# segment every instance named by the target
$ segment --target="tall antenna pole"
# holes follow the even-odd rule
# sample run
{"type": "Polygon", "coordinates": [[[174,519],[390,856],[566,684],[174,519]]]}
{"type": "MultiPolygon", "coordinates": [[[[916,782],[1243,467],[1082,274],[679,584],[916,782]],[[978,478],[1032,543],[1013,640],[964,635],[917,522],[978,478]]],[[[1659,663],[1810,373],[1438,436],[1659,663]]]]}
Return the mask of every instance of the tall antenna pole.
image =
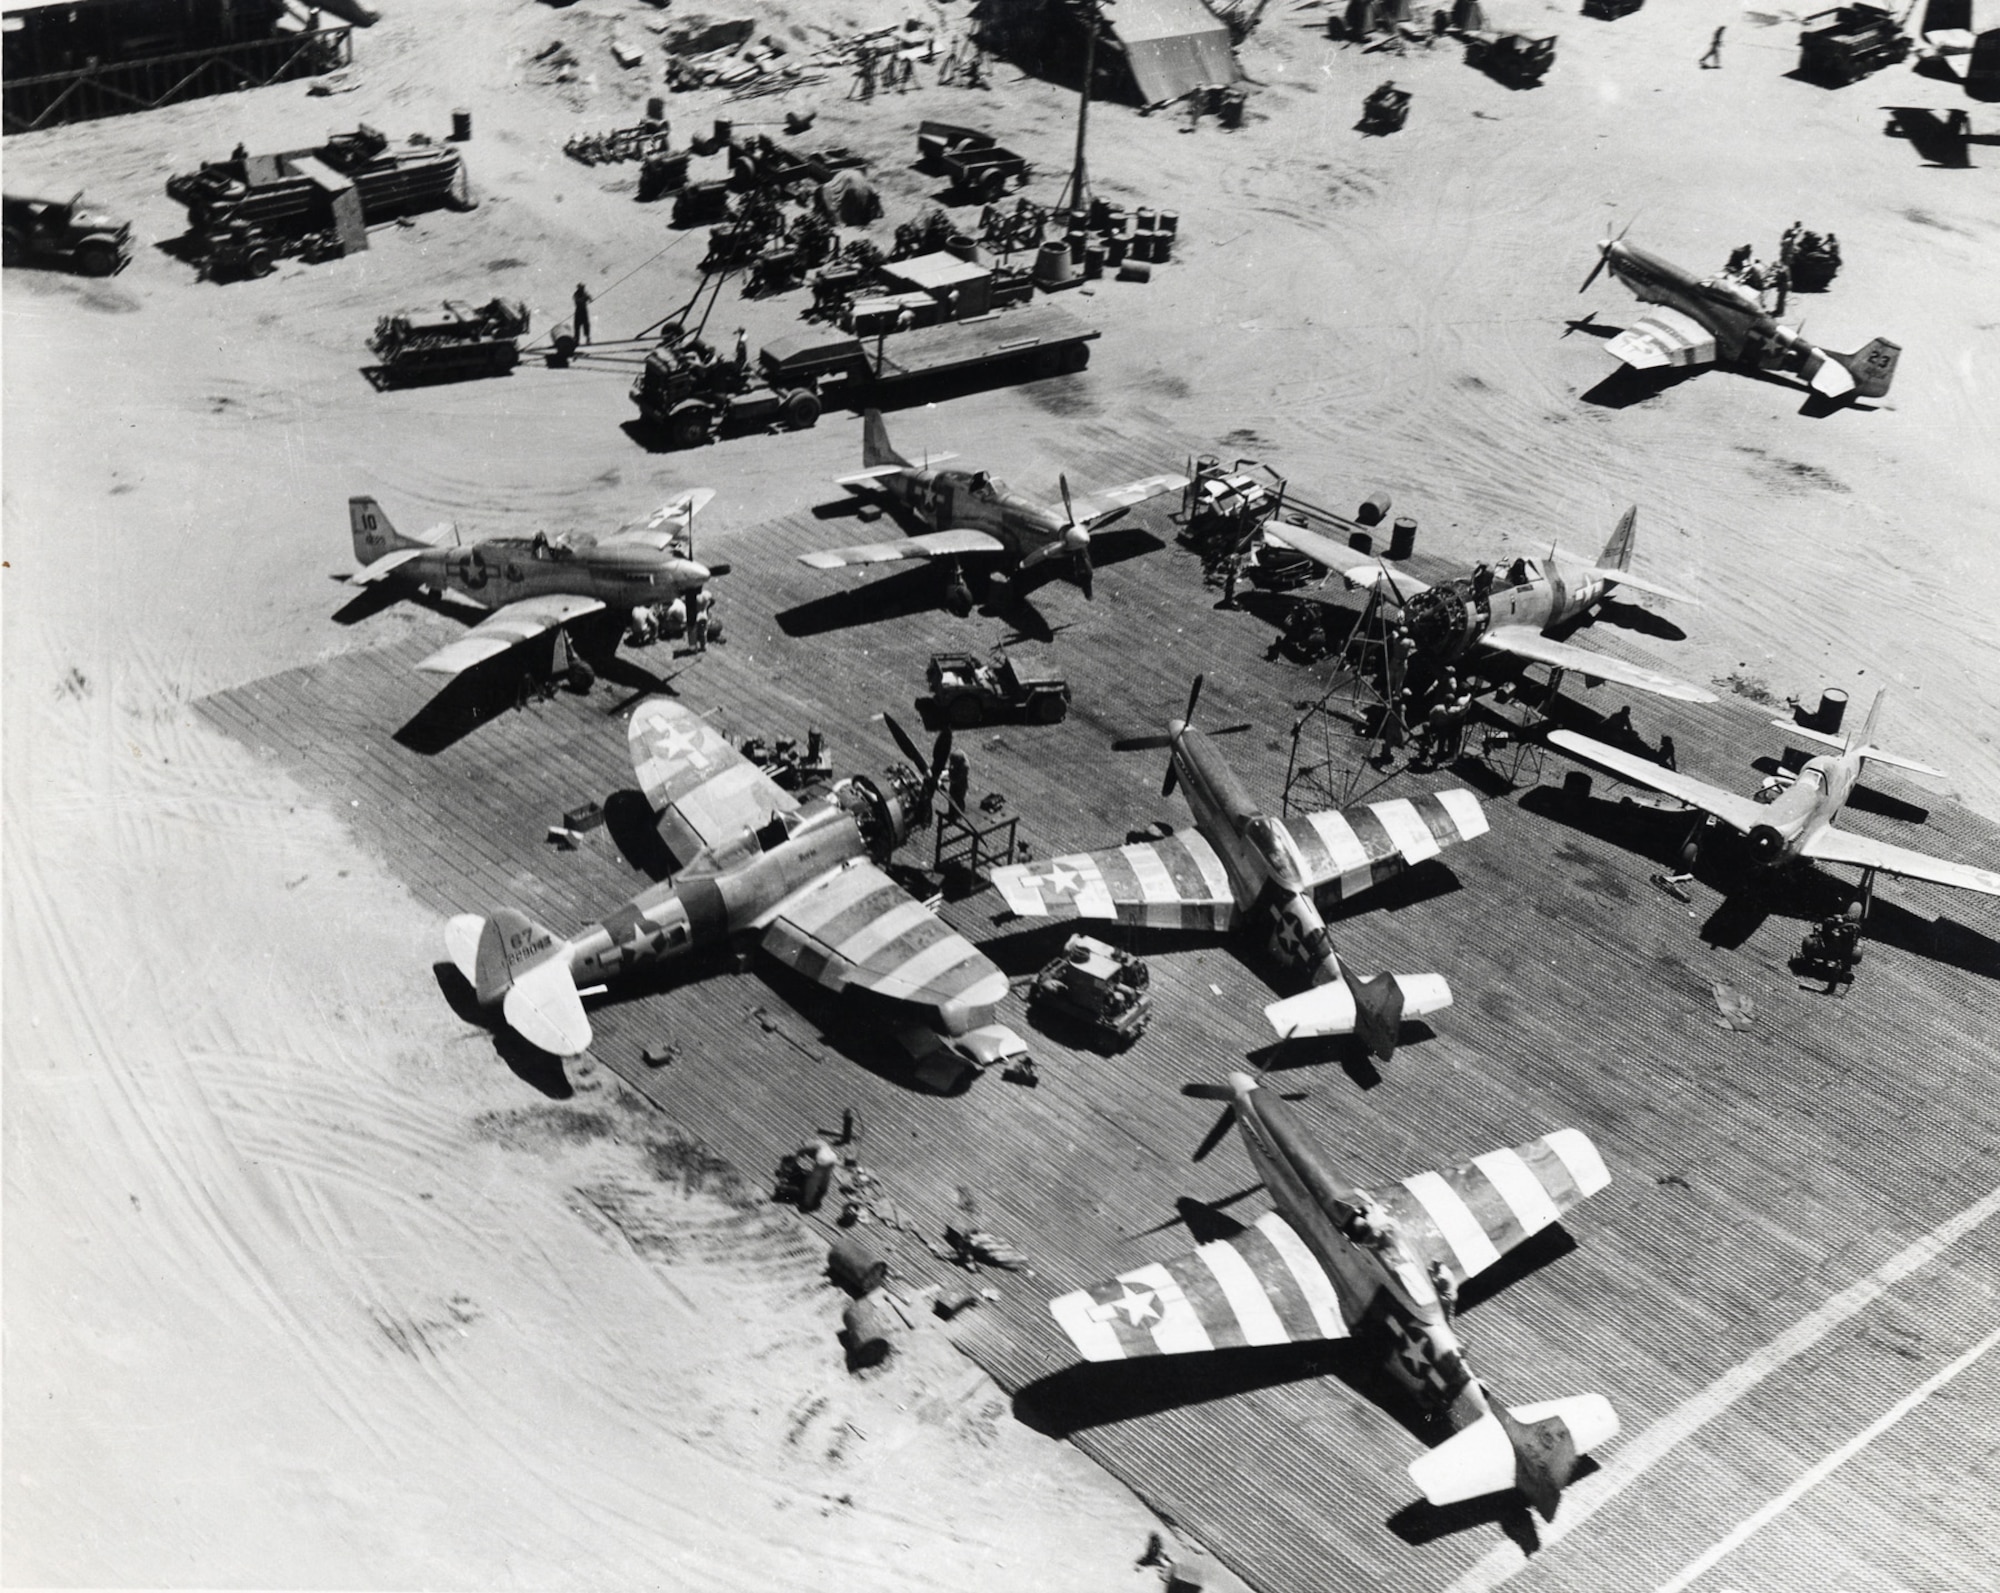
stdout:
{"type": "Polygon", "coordinates": [[[1084,19],[1086,42],[1078,119],[1074,166],[1065,192],[1072,206],[1082,207],[1088,205],[1088,185],[1086,147],[1088,113],[1094,76],[1094,60],[1099,31],[1102,25],[1102,0],[1078,0],[1084,19]]]}

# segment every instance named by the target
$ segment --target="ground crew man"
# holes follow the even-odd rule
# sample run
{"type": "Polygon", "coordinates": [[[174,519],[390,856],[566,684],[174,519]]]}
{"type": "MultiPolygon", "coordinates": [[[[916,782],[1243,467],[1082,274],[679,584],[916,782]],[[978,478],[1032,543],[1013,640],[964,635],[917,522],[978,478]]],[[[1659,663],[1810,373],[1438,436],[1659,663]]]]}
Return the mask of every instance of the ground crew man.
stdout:
{"type": "Polygon", "coordinates": [[[821,1205],[830,1189],[838,1158],[834,1150],[821,1139],[800,1150],[799,1160],[807,1165],[802,1176],[798,1205],[801,1212],[810,1213],[821,1205]]]}
{"type": "Polygon", "coordinates": [[[962,815],[965,811],[969,792],[969,760],[963,751],[953,750],[948,758],[946,788],[948,801],[952,811],[962,815]]]}
{"type": "Polygon", "coordinates": [[[746,333],[745,328],[739,327],[735,331],[734,365],[739,374],[746,370],[749,360],[746,333]]]}
{"type": "Polygon", "coordinates": [[[691,635],[693,651],[702,652],[707,651],[711,622],[711,611],[714,601],[713,594],[702,588],[693,595],[691,610],[691,635]]]}
{"type": "Polygon", "coordinates": [[[592,339],[590,308],[593,298],[585,284],[578,282],[573,294],[573,325],[578,344],[588,344],[592,339]]]}

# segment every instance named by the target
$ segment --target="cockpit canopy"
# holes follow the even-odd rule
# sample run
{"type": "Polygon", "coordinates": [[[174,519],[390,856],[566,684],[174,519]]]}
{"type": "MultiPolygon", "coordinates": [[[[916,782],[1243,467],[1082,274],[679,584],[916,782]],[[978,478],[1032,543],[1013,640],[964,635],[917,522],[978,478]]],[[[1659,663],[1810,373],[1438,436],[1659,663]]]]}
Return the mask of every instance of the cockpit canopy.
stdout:
{"type": "Polygon", "coordinates": [[[1302,889],[1302,876],[1297,855],[1289,836],[1278,822],[1269,816],[1260,815],[1249,820],[1244,827],[1245,838],[1263,859],[1271,879],[1280,886],[1290,890],[1302,889]]]}

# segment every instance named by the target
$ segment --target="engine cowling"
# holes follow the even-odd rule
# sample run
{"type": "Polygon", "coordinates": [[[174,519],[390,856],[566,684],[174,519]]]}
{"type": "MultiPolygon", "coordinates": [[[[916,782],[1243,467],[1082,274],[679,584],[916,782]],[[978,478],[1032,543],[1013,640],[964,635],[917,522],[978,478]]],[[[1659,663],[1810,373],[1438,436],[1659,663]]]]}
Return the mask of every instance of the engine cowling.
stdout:
{"type": "Polygon", "coordinates": [[[908,767],[892,766],[878,778],[856,776],[836,790],[836,800],[853,815],[872,856],[885,861],[919,828],[928,824],[933,813],[923,779],[908,767]]]}
{"type": "Polygon", "coordinates": [[[1786,846],[1785,836],[1773,826],[1766,824],[1759,824],[1750,831],[1747,840],[1753,856],[1761,864],[1770,864],[1779,861],[1784,854],[1786,846]]]}

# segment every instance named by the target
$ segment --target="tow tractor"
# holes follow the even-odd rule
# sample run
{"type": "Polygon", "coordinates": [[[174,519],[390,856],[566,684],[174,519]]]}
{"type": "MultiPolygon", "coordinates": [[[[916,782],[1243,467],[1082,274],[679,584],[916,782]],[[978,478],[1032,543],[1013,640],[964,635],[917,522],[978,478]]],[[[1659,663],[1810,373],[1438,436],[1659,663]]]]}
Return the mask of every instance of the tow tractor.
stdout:
{"type": "Polygon", "coordinates": [[[1123,1049],[1145,1032],[1152,1014],[1149,971],[1141,958],[1079,933],[1068,938],[1063,952],[1036,976],[1026,996],[1032,1011],[1057,1013],[1089,1029],[1100,1042],[1113,1049],[1123,1049]]]}

